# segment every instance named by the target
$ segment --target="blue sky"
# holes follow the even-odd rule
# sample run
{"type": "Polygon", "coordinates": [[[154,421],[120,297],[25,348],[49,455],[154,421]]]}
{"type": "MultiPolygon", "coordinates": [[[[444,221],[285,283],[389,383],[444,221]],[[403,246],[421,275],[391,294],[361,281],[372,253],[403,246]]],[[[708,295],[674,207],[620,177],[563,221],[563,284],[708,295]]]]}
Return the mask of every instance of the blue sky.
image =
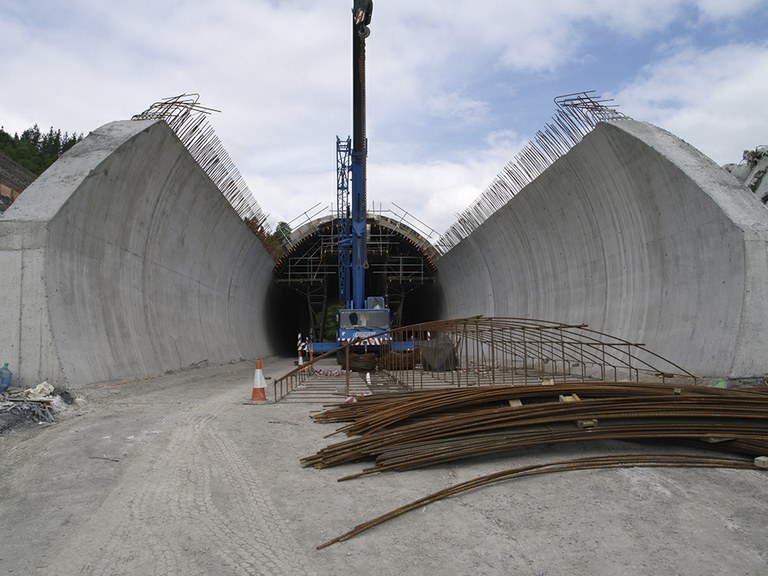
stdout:
{"type": "MultiPolygon", "coordinates": [[[[638,120],[651,122],[682,137],[720,164],[740,161],[743,150],[768,143],[768,114],[764,113],[768,84],[768,0],[550,0],[543,2],[492,0],[474,4],[459,0],[376,0],[368,51],[369,198],[388,209],[394,202],[441,233],[552,116],[556,95],[590,89],[613,99],[621,111],[638,120]]],[[[203,104],[222,111],[209,119],[273,226],[279,220],[292,220],[316,203],[329,210],[335,198],[335,137],[351,133],[351,0],[218,0],[185,0],[116,2],[108,0],[0,0],[0,33],[2,37],[0,123],[10,133],[36,124],[85,133],[113,120],[127,119],[162,98],[197,91],[203,104]]]]}

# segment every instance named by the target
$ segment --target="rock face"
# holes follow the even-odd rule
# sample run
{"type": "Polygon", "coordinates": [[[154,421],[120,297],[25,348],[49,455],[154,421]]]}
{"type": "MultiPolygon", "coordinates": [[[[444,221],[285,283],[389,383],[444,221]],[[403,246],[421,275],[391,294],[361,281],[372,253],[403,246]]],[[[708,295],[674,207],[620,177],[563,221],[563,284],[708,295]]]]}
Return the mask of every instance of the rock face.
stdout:
{"type": "Polygon", "coordinates": [[[29,186],[35,179],[36,175],[13,160],[0,152],[0,215],[6,210],[25,188],[29,186]]]}
{"type": "Polygon", "coordinates": [[[628,120],[602,124],[438,262],[444,298],[443,317],[456,317],[473,315],[521,316],[566,322],[586,322],[593,329],[642,343],[699,376],[752,377],[768,373],[768,269],[768,212],[752,192],[698,151],[667,132],[647,124],[628,120]]]}
{"type": "Polygon", "coordinates": [[[24,386],[42,381],[76,386],[91,382],[156,375],[206,361],[221,362],[269,354],[273,348],[267,336],[265,305],[273,260],[167,126],[159,121],[126,121],[107,124],[76,145],[26,190],[0,220],[0,318],[3,328],[0,337],[0,350],[24,386]]]}

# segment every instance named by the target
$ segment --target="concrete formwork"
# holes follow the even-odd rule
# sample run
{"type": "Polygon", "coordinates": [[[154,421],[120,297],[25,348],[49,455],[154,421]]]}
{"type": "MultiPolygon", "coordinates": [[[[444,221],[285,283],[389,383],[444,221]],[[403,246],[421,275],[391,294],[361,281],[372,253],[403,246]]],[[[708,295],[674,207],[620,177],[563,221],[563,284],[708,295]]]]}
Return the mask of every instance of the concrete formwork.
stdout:
{"type": "Polygon", "coordinates": [[[567,322],[586,322],[593,329],[642,343],[698,375],[744,377],[767,374],[768,370],[768,212],[754,195],[704,155],[676,137],[652,125],[630,121],[602,124],[441,259],[438,269],[445,298],[442,315],[447,318],[473,315],[522,316],[567,322]]]}
{"type": "Polygon", "coordinates": [[[163,121],[123,121],[102,126],[67,153],[26,190],[0,220],[0,317],[0,350],[23,384],[34,384],[42,380],[76,386],[90,382],[155,375],[204,361],[221,362],[272,353],[265,310],[273,260],[163,121]]]}

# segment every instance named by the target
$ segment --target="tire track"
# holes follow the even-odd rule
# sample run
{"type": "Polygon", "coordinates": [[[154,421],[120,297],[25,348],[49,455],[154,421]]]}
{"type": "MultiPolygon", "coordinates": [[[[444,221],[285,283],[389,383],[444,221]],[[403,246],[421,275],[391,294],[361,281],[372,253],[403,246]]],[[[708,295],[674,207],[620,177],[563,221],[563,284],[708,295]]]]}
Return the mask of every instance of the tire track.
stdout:
{"type": "Polygon", "coordinates": [[[150,446],[144,457],[135,462],[118,489],[102,508],[94,522],[96,526],[110,526],[107,530],[91,535],[82,545],[89,550],[95,550],[78,573],[83,576],[102,576],[126,574],[187,574],[205,576],[206,570],[195,566],[189,553],[190,549],[179,546],[179,535],[185,534],[193,541],[204,541],[204,535],[195,534],[194,523],[185,521],[183,511],[190,497],[186,479],[185,445],[195,441],[192,426],[180,426],[175,429],[167,446],[158,455],[159,446],[150,446]]]}
{"type": "MultiPolygon", "coordinates": [[[[79,569],[71,572],[84,576],[115,576],[123,574],[164,575],[182,574],[204,576],[211,573],[241,575],[279,575],[313,574],[306,554],[285,524],[257,470],[246,462],[228,435],[218,429],[215,415],[198,413],[168,424],[173,431],[167,444],[152,442],[127,472],[120,484],[102,506],[92,522],[93,528],[76,543],[74,557],[79,569]]],[[[70,573],[63,569],[60,574],[70,573]]]]}
{"type": "Polygon", "coordinates": [[[285,525],[257,472],[245,461],[232,441],[213,424],[199,427],[199,441],[192,448],[195,467],[202,489],[196,496],[198,520],[216,540],[215,551],[225,563],[235,561],[238,574],[312,574],[307,558],[285,525]]]}

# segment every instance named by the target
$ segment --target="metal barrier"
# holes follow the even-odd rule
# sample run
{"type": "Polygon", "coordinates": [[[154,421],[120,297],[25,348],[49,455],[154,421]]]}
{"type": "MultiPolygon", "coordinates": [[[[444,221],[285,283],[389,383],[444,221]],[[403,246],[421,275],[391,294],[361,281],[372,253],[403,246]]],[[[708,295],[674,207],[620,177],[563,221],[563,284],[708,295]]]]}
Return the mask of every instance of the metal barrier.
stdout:
{"type": "MultiPolygon", "coordinates": [[[[331,357],[336,357],[338,350],[344,350],[347,358],[346,369],[346,384],[345,388],[348,396],[350,386],[349,382],[350,372],[349,365],[350,343],[316,357],[312,357],[306,364],[299,366],[285,375],[273,381],[273,396],[276,402],[278,401],[294,390],[315,373],[315,365],[321,360],[331,357]]],[[[355,340],[352,345],[357,344],[355,340]]]]}
{"type": "Polygon", "coordinates": [[[306,367],[306,366],[300,366],[290,372],[282,377],[273,381],[273,397],[276,403],[278,401],[296,388],[307,376],[306,367]]]}

